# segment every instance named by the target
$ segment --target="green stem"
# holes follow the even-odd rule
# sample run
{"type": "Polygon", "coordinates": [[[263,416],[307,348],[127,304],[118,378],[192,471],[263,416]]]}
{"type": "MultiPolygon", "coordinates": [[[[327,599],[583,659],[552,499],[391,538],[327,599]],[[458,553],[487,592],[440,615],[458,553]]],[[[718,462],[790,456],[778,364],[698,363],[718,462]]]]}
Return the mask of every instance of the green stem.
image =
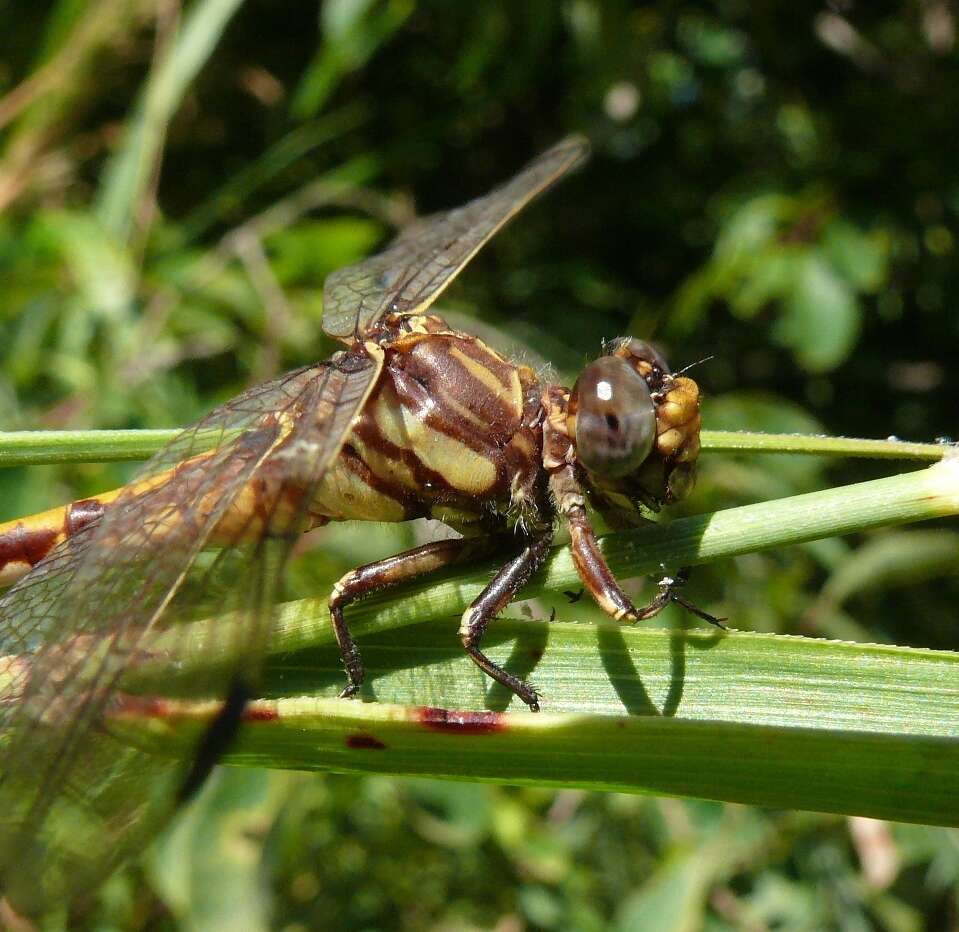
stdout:
{"type": "MultiPolygon", "coordinates": [[[[490,578],[483,569],[350,607],[350,619],[368,670],[363,703],[332,699],[344,683],[341,662],[330,635],[324,598],[283,606],[261,695],[277,697],[255,703],[226,761],[244,766],[425,775],[461,779],[679,795],[945,825],[959,825],[954,777],[959,763],[959,657],[957,653],[737,632],[662,630],[501,619],[489,629],[486,648],[491,657],[542,690],[544,713],[530,714],[504,689],[488,681],[463,654],[456,633],[456,616],[490,578]]],[[[918,472],[677,521],[668,526],[613,534],[602,540],[607,558],[620,576],[659,570],[659,562],[699,562],[816,537],[959,513],[959,458],[951,457],[918,472]]],[[[160,754],[188,757],[216,704],[171,703],[159,714],[128,714],[110,724],[119,737],[160,754]]],[[[560,547],[523,595],[546,595],[578,584],[568,549],[560,547]]]]}
{"type": "MultiPolygon", "coordinates": [[[[178,429],[148,430],[0,431],[0,466],[31,465],[80,462],[105,462],[147,459],[181,433],[178,429]]],[[[896,440],[878,440],[786,434],[703,430],[701,437],[703,450],[707,452],[786,453],[934,461],[941,460],[952,447],[942,443],[909,443],[896,440]]]]}
{"type": "Polygon", "coordinates": [[[849,456],[901,460],[914,459],[932,461],[940,460],[953,445],[944,442],[930,443],[907,442],[892,438],[882,440],[791,434],[704,430],[701,434],[702,449],[712,452],[791,453],[815,455],[849,456]]]}
{"type": "Polygon", "coordinates": [[[0,466],[41,465],[68,463],[127,461],[146,460],[177,436],[179,430],[85,430],[63,431],[12,431],[0,432],[0,466]]]}
{"type": "MultiPolygon", "coordinates": [[[[659,630],[500,618],[491,628],[485,645],[492,659],[541,688],[544,713],[531,715],[504,689],[488,681],[463,654],[456,633],[456,617],[488,581],[488,566],[476,570],[375,597],[349,609],[368,672],[362,703],[335,700],[344,677],[322,597],[281,606],[258,701],[252,707],[226,762],[244,766],[427,775],[450,778],[672,794],[959,826],[954,778],[959,762],[959,654],[738,632],[659,630]]],[[[601,543],[614,572],[625,577],[853,531],[959,513],[959,457],[951,456],[916,472],[609,535],[601,543]]],[[[218,704],[167,699],[111,706],[106,725],[119,739],[162,755],[188,757],[218,704]]],[[[177,673],[143,663],[122,688],[188,697],[192,683],[208,689],[217,679],[208,672],[237,656],[224,654],[226,617],[194,624],[192,643],[185,649],[183,628],[176,631],[177,673]]],[[[559,547],[523,595],[541,597],[579,585],[568,549],[559,547]]],[[[578,612],[553,595],[552,603],[578,612]]]]}

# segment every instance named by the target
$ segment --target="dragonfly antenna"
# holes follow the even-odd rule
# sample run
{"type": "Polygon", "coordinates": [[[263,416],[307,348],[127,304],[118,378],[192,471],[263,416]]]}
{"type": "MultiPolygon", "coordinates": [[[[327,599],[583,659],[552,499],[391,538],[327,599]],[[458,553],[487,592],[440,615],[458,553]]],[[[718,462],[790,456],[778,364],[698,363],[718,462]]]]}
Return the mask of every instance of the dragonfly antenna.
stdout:
{"type": "Polygon", "coordinates": [[[715,358],[715,354],[711,354],[685,366],[673,375],[679,376],[686,373],[695,367],[707,362],[715,358]]]}

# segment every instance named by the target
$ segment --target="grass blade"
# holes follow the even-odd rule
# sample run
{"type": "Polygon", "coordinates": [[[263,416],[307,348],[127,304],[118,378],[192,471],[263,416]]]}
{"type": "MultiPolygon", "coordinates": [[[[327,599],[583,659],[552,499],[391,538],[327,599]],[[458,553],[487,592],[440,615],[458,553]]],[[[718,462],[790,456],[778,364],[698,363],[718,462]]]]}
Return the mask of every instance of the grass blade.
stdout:
{"type": "MultiPolygon", "coordinates": [[[[505,698],[465,659],[457,641],[455,619],[446,619],[365,640],[362,645],[369,672],[368,704],[313,696],[261,701],[252,708],[228,762],[247,766],[424,775],[512,783],[660,793],[959,826],[959,805],[954,792],[959,746],[959,656],[950,653],[744,633],[730,635],[500,620],[491,632],[491,653],[518,673],[535,663],[534,678],[545,694],[543,713],[489,711],[443,712],[441,708],[504,708],[505,698]]],[[[183,704],[142,716],[130,711],[113,724],[120,736],[164,754],[186,753],[211,706],[183,704]]],[[[328,696],[343,680],[338,657],[333,649],[280,662],[271,672],[271,685],[296,692],[309,676],[328,696]]]]}
{"type": "Polygon", "coordinates": [[[123,143],[108,165],[98,197],[97,214],[104,226],[118,237],[126,239],[132,226],[137,205],[152,176],[161,154],[166,128],[180,104],[186,91],[215,48],[229,21],[242,4],[244,0],[200,0],[192,8],[170,50],[148,77],[142,100],[128,122],[123,143]]]}

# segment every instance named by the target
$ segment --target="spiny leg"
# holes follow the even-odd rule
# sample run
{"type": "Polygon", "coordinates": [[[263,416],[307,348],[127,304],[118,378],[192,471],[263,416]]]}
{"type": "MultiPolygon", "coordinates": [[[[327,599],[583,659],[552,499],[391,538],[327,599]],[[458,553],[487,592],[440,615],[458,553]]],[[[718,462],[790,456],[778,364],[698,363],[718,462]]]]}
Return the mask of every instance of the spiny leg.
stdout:
{"type": "Polygon", "coordinates": [[[671,602],[675,602],[692,614],[716,626],[725,630],[724,619],[709,614],[684,597],[679,591],[688,579],[689,567],[683,567],[673,576],[665,576],[658,584],[659,592],[649,604],[640,608],[636,607],[622,589],[609,569],[599,549],[598,544],[584,509],[574,509],[567,516],[571,534],[571,547],[573,558],[580,576],[598,604],[609,614],[618,620],[641,621],[654,617],[671,602]]]}
{"type": "Polygon", "coordinates": [[[605,612],[618,620],[635,622],[653,617],[672,601],[698,617],[725,630],[722,620],[700,609],[678,592],[688,579],[689,567],[682,568],[672,577],[664,577],[659,584],[659,592],[649,604],[637,609],[611,572],[600,550],[586,511],[583,493],[571,467],[567,466],[553,474],[550,479],[550,487],[560,512],[567,520],[571,537],[571,551],[579,576],[595,600],[605,612]]]}
{"type": "Polygon", "coordinates": [[[552,538],[552,529],[548,528],[534,536],[529,537],[523,551],[502,567],[479,596],[466,611],[462,617],[459,633],[466,652],[483,671],[510,690],[526,703],[532,711],[539,711],[538,695],[531,685],[507,672],[485,655],[479,648],[480,641],[493,618],[506,607],[544,561],[552,538]]]}
{"type": "Polygon", "coordinates": [[[432,542],[410,550],[357,568],[347,573],[335,584],[329,603],[330,619],[348,677],[348,684],[340,694],[341,699],[354,696],[362,684],[365,673],[361,657],[344,619],[343,610],[347,605],[376,591],[414,578],[442,567],[478,559],[499,549],[504,540],[495,534],[482,537],[451,539],[432,542]]]}
{"type": "Polygon", "coordinates": [[[618,620],[636,620],[637,610],[610,571],[600,550],[584,507],[577,505],[567,509],[565,513],[571,536],[571,553],[580,578],[595,600],[606,613],[618,620]]]}

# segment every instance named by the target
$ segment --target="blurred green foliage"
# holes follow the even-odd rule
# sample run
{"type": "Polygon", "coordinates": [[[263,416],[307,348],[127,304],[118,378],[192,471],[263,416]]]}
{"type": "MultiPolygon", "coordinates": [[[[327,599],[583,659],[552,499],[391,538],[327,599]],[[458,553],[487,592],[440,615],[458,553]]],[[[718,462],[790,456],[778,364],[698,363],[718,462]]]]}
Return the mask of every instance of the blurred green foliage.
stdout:
{"type": "MultiPolygon", "coordinates": [[[[337,0],[258,5],[226,0],[59,0],[43,5],[6,2],[0,70],[0,420],[4,428],[163,427],[187,423],[252,382],[332,351],[320,332],[324,275],[367,254],[413,214],[456,205],[510,175],[530,156],[573,129],[594,140],[593,162],[488,247],[442,306],[475,318],[506,344],[568,376],[609,336],[655,335],[679,367],[712,356],[695,371],[709,395],[706,426],[930,439],[955,434],[959,192],[955,124],[959,85],[953,8],[944,0],[888,5],[635,4],[581,0],[455,4],[409,0],[337,0]]],[[[891,929],[950,928],[958,921],[959,839],[955,832],[700,803],[408,781],[225,772],[147,860],[116,876],[74,927],[191,928],[891,929]]],[[[956,644],[957,534],[947,527],[874,534],[867,542],[828,541],[740,558],[697,575],[696,600],[750,628],[952,648],[956,644]]],[[[789,457],[707,457],[690,512],[799,492],[877,474],[877,467],[789,457]]],[[[118,465],[5,470],[0,476],[0,507],[7,518],[117,485],[130,471],[118,465]]],[[[319,592],[348,567],[409,544],[407,529],[330,529],[296,569],[296,588],[319,592]]]]}

